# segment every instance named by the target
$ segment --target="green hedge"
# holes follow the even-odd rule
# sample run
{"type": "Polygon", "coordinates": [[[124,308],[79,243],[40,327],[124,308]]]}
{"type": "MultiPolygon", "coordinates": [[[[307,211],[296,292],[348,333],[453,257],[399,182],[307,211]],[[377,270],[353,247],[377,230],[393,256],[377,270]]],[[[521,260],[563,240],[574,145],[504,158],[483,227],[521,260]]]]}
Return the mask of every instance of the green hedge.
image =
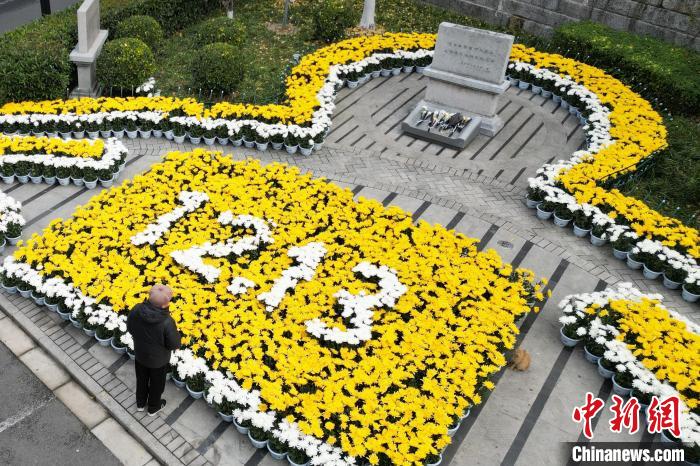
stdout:
{"type": "Polygon", "coordinates": [[[228,93],[235,91],[243,78],[245,65],[240,52],[237,48],[231,45],[223,43],[215,43],[204,46],[198,53],[197,60],[193,61],[192,73],[195,84],[205,91],[211,90],[216,92],[221,91],[228,93]]]}
{"type": "Polygon", "coordinates": [[[152,76],[155,70],[155,62],[153,54],[148,45],[138,38],[128,37],[107,41],[97,62],[97,77],[99,81],[106,89],[111,87],[128,89],[131,94],[131,88],[136,88],[152,76]]]}
{"type": "MultiPolygon", "coordinates": [[[[69,53],[77,43],[77,24],[76,13],[79,3],[60,12],[36,20],[7,33],[0,35],[0,103],[12,101],[65,98],[67,89],[75,86],[75,67],[69,60],[69,53]]],[[[207,14],[219,8],[219,2],[212,0],[102,0],[101,5],[101,27],[115,32],[118,23],[127,18],[137,15],[148,15],[154,17],[167,33],[180,29],[198,20],[207,14]]]]}
{"type": "Polygon", "coordinates": [[[603,68],[628,84],[644,83],[641,90],[645,97],[652,99],[656,98],[672,112],[690,115],[698,115],[700,108],[700,55],[692,50],[671,44],[655,38],[615,30],[600,24],[589,22],[577,22],[563,25],[556,29],[553,39],[553,45],[569,56],[577,56],[582,60],[603,68]]]}
{"type": "Polygon", "coordinates": [[[161,43],[164,37],[162,28],[158,22],[152,17],[144,15],[136,15],[125,19],[118,23],[115,33],[112,36],[112,38],[119,38],[132,37],[137,38],[144,42],[152,49],[156,49],[161,43]]]}

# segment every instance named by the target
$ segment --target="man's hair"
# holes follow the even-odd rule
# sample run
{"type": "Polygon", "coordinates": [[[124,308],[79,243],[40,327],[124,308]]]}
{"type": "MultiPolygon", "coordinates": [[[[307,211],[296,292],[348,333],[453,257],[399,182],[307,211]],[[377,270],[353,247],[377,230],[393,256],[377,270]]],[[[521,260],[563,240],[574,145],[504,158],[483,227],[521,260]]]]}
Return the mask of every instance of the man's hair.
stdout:
{"type": "Polygon", "coordinates": [[[173,292],[172,289],[165,285],[160,284],[156,284],[150,289],[149,294],[149,302],[155,306],[163,308],[167,307],[173,296],[173,292]]]}

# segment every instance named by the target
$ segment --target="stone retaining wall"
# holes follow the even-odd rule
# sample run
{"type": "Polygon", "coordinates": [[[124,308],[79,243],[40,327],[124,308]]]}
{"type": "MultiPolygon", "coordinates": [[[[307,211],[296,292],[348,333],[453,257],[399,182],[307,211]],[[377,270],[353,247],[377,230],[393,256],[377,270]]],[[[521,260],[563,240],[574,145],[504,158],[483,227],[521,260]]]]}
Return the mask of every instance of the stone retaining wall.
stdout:
{"type": "Polygon", "coordinates": [[[583,20],[597,21],[617,29],[658,37],[673,43],[700,50],[699,26],[700,0],[423,0],[496,25],[520,27],[526,32],[550,36],[554,27],[567,22],[583,20]]]}

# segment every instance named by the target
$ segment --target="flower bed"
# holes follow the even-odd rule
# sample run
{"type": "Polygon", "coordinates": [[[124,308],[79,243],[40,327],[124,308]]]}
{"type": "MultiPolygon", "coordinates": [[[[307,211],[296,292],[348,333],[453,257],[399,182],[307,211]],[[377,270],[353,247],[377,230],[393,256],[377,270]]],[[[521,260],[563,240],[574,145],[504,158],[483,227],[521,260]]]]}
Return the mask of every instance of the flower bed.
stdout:
{"type": "Polygon", "coordinates": [[[0,136],[0,172],[4,181],[10,184],[16,175],[23,182],[27,182],[28,177],[52,184],[58,179],[79,179],[88,181],[105,180],[112,180],[119,170],[126,157],[127,151],[123,144],[114,138],[106,140],[65,140],[57,138],[26,136],[0,136]]]}
{"type": "Polygon", "coordinates": [[[529,310],[528,302],[543,296],[531,273],[502,263],[495,251],[477,252],[475,240],[423,222],[413,226],[411,215],[375,201],[354,201],[352,193],[278,163],[263,167],[256,161],[237,162],[218,154],[197,150],[191,153],[170,153],[164,162],[129,183],[99,194],[66,221],[55,221],[39,236],[35,235],[3,265],[3,284],[27,287],[100,337],[123,347],[132,343],[124,325],[126,311],[143,299],[152,283],[165,282],[174,287],[177,298],[170,307],[187,347],[173,356],[174,376],[195,394],[204,388],[208,402],[259,437],[272,440],[296,455],[315,457],[318,464],[422,464],[426,458],[435,458],[449,442],[448,429],[456,425],[469,406],[480,403],[480,392],[494,388],[489,378],[506,364],[503,352],[514,345],[517,329],[515,321],[529,310]]]}
{"type": "Polygon", "coordinates": [[[642,404],[649,405],[649,399],[654,395],[663,398],[676,395],[681,399],[680,438],[688,452],[687,461],[697,460],[700,454],[700,327],[661,304],[661,295],[645,295],[625,282],[616,289],[609,289],[599,292],[569,296],[559,303],[565,315],[559,319],[565,328],[564,334],[583,339],[586,345],[599,346],[599,354],[615,374],[616,382],[633,389],[642,404]]]}
{"type": "MultiPolygon", "coordinates": [[[[662,215],[639,201],[609,187],[610,182],[634,171],[654,153],[666,146],[666,131],[659,116],[647,102],[617,80],[598,69],[558,55],[541,53],[517,44],[512,49],[509,76],[525,89],[534,83],[536,91],[560,101],[586,125],[588,148],[574,153],[570,159],[544,165],[530,182],[530,196],[533,201],[546,201],[545,206],[574,221],[585,235],[590,228],[594,244],[610,243],[625,254],[646,240],[654,242],[654,261],[659,262],[670,283],[681,284],[692,294],[700,294],[700,233],[676,220],[662,215]]],[[[132,137],[162,135],[181,143],[188,136],[192,142],[243,144],[265,150],[270,142],[278,150],[284,144],[291,154],[300,149],[306,155],[321,145],[330,127],[336,92],[345,83],[354,87],[375,76],[422,69],[430,62],[436,36],[429,34],[385,34],[346,40],[320,49],[304,57],[287,78],[287,100],[285,104],[260,106],[247,104],[218,103],[209,109],[196,100],[156,97],[82,99],[11,103],[0,108],[0,132],[13,133],[70,131],[74,133],[99,132],[103,136],[128,134],[132,137]]]]}

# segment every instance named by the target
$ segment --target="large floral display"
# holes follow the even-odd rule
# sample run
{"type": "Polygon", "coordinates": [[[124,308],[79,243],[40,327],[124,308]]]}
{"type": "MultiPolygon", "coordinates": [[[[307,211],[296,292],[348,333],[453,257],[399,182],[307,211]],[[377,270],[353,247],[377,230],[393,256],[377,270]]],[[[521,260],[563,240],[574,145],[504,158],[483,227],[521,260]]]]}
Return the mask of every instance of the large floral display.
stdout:
{"type": "Polygon", "coordinates": [[[614,289],[610,288],[603,291],[569,296],[559,304],[565,314],[559,319],[563,325],[562,338],[566,344],[573,345],[580,340],[584,340],[587,359],[598,364],[601,375],[612,378],[616,392],[625,393],[631,391],[645,407],[650,404],[652,395],[661,398],[676,396],[680,399],[680,431],[677,440],[683,443],[688,453],[686,461],[692,462],[700,459],[700,327],[662,304],[660,295],[642,293],[626,282],[614,289]]]}
{"type": "Polygon", "coordinates": [[[293,450],[314,458],[314,464],[419,464],[438,456],[450,440],[448,433],[480,398],[480,392],[494,388],[489,378],[507,363],[502,352],[513,347],[518,330],[515,323],[543,293],[530,272],[503,263],[495,251],[477,252],[475,240],[422,221],[414,225],[410,214],[371,200],[354,201],[351,192],[281,164],[262,166],[255,160],[240,161],[199,149],[189,153],[172,152],[145,174],[95,197],[67,220],[54,220],[41,236],[35,235],[2,265],[3,283],[45,303],[117,348],[133,344],[123,324],[129,308],[143,300],[153,283],[166,283],[174,288],[176,297],[170,308],[187,348],[174,354],[173,375],[194,390],[204,389],[219,411],[293,450]]]}
{"type": "MultiPolygon", "coordinates": [[[[600,69],[554,54],[544,53],[516,44],[512,50],[509,74],[513,83],[550,97],[580,118],[587,135],[587,146],[565,159],[543,166],[530,181],[530,198],[541,207],[543,214],[557,213],[563,226],[573,217],[575,232],[592,235],[590,239],[598,245],[610,241],[618,257],[628,258],[631,267],[646,266],[649,279],[664,274],[664,283],[671,288],[683,286],[685,299],[697,300],[700,295],[700,235],[697,230],[653,210],[640,201],[608,187],[610,182],[635,170],[648,158],[666,146],[666,132],[660,117],[646,100],[600,69]]],[[[49,135],[81,136],[86,133],[94,137],[127,134],[131,137],[165,136],[176,141],[185,140],[240,144],[265,150],[270,142],[277,149],[284,144],[291,153],[299,149],[308,154],[313,146],[319,148],[330,127],[336,92],[342,85],[357,86],[372,77],[422,69],[431,61],[435,38],[433,34],[390,33],[345,40],[320,49],[304,57],[287,78],[287,100],[284,104],[264,105],[238,104],[223,102],[208,108],[196,100],[167,97],[101,98],[9,103],[0,107],[0,131],[11,134],[45,133],[49,135]]]]}

